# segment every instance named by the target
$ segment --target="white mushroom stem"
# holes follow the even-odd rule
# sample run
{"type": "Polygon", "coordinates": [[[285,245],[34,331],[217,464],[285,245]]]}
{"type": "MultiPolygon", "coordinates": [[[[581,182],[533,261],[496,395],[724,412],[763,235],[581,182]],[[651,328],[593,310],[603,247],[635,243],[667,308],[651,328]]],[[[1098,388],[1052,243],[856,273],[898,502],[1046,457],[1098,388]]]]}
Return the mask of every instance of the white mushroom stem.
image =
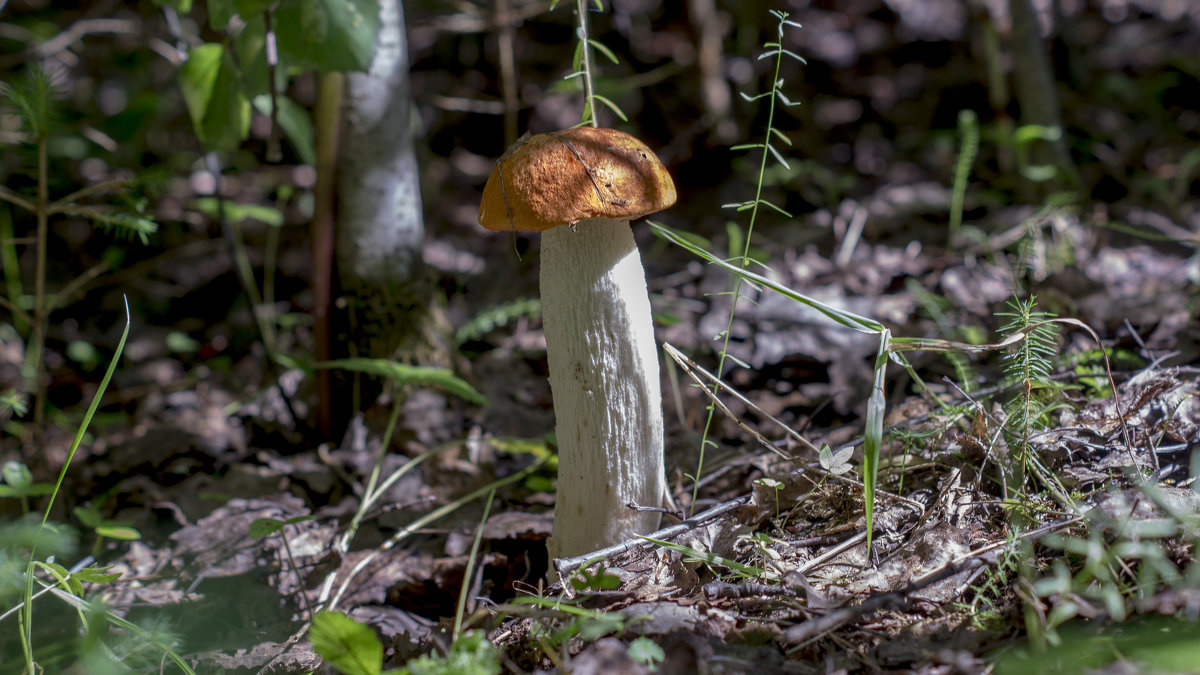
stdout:
{"type": "Polygon", "coordinates": [[[659,512],[632,510],[627,504],[660,507],[666,494],[663,458],[663,428],[658,359],[644,271],[629,222],[601,218],[581,221],[575,227],[561,226],[542,233],[540,293],[559,450],[558,482],[553,534],[549,545],[552,557],[578,556],[656,529],[661,518],[659,512]]]}

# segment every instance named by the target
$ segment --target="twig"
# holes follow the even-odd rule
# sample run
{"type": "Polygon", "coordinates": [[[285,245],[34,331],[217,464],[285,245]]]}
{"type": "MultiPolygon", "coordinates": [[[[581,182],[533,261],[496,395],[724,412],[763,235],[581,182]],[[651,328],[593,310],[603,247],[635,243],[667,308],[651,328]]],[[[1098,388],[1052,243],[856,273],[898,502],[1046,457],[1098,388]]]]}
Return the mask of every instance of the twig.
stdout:
{"type": "Polygon", "coordinates": [[[9,202],[27,211],[33,212],[37,209],[35,203],[28,200],[16,192],[5,186],[0,185],[0,198],[9,202]]]}
{"type": "MultiPolygon", "coordinates": [[[[817,447],[797,432],[763,410],[739,392],[693,361],[669,343],[664,343],[663,348],[679,365],[721,411],[737,425],[755,438],[761,445],[783,458],[805,468],[810,468],[783,452],[761,434],[744,423],[722,402],[716,397],[715,390],[723,390],[736,398],[754,412],[776,424],[795,440],[812,452],[820,452],[817,447]],[[703,374],[713,385],[712,390],[698,379],[696,372],[703,374]]],[[[924,505],[917,501],[896,494],[876,489],[876,495],[903,503],[921,513],[925,511],[924,505]]],[[[860,481],[826,471],[822,473],[840,481],[865,490],[864,484],[860,481]]]]}
{"type": "Polygon", "coordinates": [[[137,23],[131,20],[106,18],[95,18],[79,20],[54,37],[29,49],[37,59],[43,59],[67,49],[77,41],[90,34],[105,33],[117,35],[136,35],[140,32],[137,23]]]}
{"type": "Polygon", "coordinates": [[[974,569],[983,565],[983,561],[977,558],[971,558],[961,562],[950,563],[933,574],[909,583],[902,589],[872,597],[855,606],[836,610],[825,615],[790,627],[784,633],[786,643],[791,646],[796,646],[832,631],[865,615],[887,607],[900,609],[907,600],[908,595],[928,586],[966,570],[974,569]]]}
{"type": "MultiPolygon", "coordinates": [[[[744,495],[722,503],[677,524],[659,530],[646,536],[655,539],[669,539],[697,527],[704,522],[749,503],[751,495],[744,495]]],[[[553,565],[560,576],[575,570],[590,560],[599,557],[610,557],[631,550],[637,547],[654,545],[639,536],[585,555],[570,558],[554,559],[553,565]]]]}
{"type": "MultiPolygon", "coordinates": [[[[784,633],[786,644],[795,647],[839,628],[869,613],[888,607],[902,607],[908,595],[965,571],[977,569],[985,563],[983,555],[1008,544],[1008,540],[1001,540],[971,551],[956,559],[950,561],[941,567],[911,581],[902,589],[869,598],[858,605],[836,610],[821,617],[791,626],[784,633]]],[[[1035,539],[1083,520],[1081,515],[1075,515],[1054,523],[1048,524],[1020,535],[1018,540],[1035,539]]]]}

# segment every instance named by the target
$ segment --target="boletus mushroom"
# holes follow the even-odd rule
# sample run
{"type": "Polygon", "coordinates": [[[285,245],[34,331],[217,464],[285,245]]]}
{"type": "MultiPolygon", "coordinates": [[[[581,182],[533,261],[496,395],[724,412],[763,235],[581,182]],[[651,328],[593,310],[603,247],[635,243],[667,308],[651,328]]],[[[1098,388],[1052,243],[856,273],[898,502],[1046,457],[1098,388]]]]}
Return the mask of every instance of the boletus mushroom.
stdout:
{"type": "Polygon", "coordinates": [[[660,512],[632,509],[630,505],[661,507],[665,496],[662,412],[658,359],[644,271],[629,221],[673,205],[676,189],[663,164],[645,144],[621,131],[586,126],[528,137],[500,158],[485,187],[479,213],[479,223],[490,230],[542,231],[540,282],[542,312],[559,451],[557,498],[550,552],[553,557],[581,555],[658,528],[660,512]]]}

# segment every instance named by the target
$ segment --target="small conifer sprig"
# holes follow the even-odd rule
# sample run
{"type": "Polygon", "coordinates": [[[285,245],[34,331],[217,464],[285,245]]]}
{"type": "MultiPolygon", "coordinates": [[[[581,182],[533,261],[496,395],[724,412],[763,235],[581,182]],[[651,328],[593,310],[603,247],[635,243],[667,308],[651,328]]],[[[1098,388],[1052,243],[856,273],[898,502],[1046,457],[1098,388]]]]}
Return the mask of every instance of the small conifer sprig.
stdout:
{"type": "Polygon", "coordinates": [[[17,261],[16,240],[8,225],[0,231],[0,261],[4,262],[4,286],[7,296],[0,296],[0,306],[10,311],[19,327],[29,333],[23,375],[26,392],[33,391],[35,395],[33,410],[33,437],[35,446],[40,446],[46,399],[43,383],[45,337],[50,314],[61,305],[63,299],[93,276],[107,269],[107,262],[95,267],[54,293],[47,289],[47,254],[50,217],[62,215],[82,217],[123,235],[138,236],[143,242],[158,228],[154,221],[135,213],[82,203],[84,199],[98,194],[129,188],[127,180],[107,181],[84,187],[62,198],[52,199],[50,193],[50,168],[49,141],[62,127],[60,79],[55,74],[35,63],[27,66],[23,75],[10,84],[0,84],[0,104],[12,110],[20,122],[23,141],[33,146],[35,152],[36,192],[32,197],[4,186],[0,186],[0,199],[32,214],[36,221],[33,243],[35,262],[32,303],[28,303],[17,261]]]}
{"type": "Polygon", "coordinates": [[[978,118],[974,110],[962,109],[958,116],[958,127],[960,139],[960,150],[955,170],[949,227],[949,239],[952,245],[961,227],[964,205],[966,188],[972,168],[978,153],[980,137],[978,118]]]}
{"type": "Polygon", "coordinates": [[[1009,430],[1010,448],[1015,451],[1019,473],[1015,478],[1017,482],[1010,489],[1019,489],[1032,459],[1029,439],[1034,431],[1044,426],[1045,416],[1052,408],[1045,395],[1057,387],[1051,378],[1058,353],[1059,325],[1054,321],[1055,315],[1037,309],[1036,297],[1026,299],[1014,298],[1008,302],[1008,311],[998,312],[997,316],[1007,319],[999,332],[1007,338],[1021,333],[1021,339],[1004,355],[1003,366],[1006,380],[1018,390],[1005,406],[1006,425],[1009,430]]]}

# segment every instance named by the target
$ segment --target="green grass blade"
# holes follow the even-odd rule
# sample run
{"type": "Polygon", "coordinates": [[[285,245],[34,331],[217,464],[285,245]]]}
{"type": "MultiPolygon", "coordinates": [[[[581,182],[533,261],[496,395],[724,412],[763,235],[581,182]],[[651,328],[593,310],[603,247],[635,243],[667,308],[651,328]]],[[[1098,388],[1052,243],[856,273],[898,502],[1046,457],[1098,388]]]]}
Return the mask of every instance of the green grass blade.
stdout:
{"type": "Polygon", "coordinates": [[[725,261],[708,251],[696,245],[667,227],[655,222],[649,222],[651,229],[656,235],[684,248],[712,264],[722,267],[744,279],[757,283],[788,298],[815,309],[836,323],[861,332],[870,333],[879,333],[885,330],[884,326],[875,320],[829,306],[765,277],[725,261]]]}
{"type": "Polygon", "coordinates": [[[379,359],[359,357],[333,360],[318,363],[313,367],[324,369],[339,369],[379,376],[402,385],[409,384],[435,386],[445,391],[477,405],[487,405],[487,399],[468,383],[457,377],[448,369],[407,365],[384,359],[379,359]]]}
{"type": "MultiPolygon", "coordinates": [[[[54,489],[50,494],[39,529],[39,535],[45,527],[55,499],[61,487],[74,456],[110,382],[121,356],[128,337],[131,323],[127,297],[125,300],[125,325],[122,335],[106,372],[77,431],[55,485],[54,489]]],[[[24,653],[27,672],[34,672],[32,644],[32,605],[34,572],[37,550],[36,539],[31,548],[25,575],[24,606],[20,616],[22,649],[24,653]]]]}
{"type": "Polygon", "coordinates": [[[873,515],[879,453],[882,445],[883,422],[886,404],[885,389],[886,368],[888,360],[888,348],[890,340],[890,331],[884,329],[880,334],[880,343],[875,362],[872,390],[868,400],[864,440],[863,484],[864,488],[864,507],[867,537],[867,550],[870,551],[873,534],[873,515]]]}

